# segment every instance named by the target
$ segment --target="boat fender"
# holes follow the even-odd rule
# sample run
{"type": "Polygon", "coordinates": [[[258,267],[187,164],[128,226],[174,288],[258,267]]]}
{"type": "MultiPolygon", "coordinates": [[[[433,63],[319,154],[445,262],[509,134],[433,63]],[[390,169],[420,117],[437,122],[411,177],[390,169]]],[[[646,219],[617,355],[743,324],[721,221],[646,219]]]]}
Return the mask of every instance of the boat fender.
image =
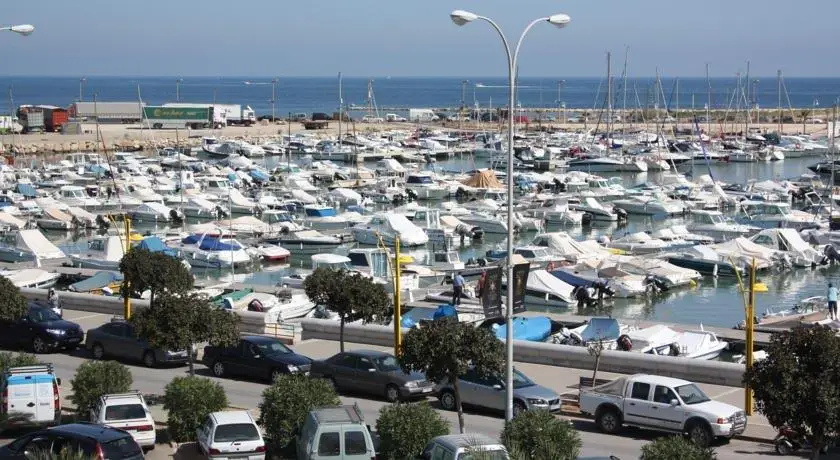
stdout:
{"type": "Polygon", "coordinates": [[[680,354],[680,350],[679,346],[675,343],[671,343],[669,347],[669,355],[672,356],[679,356],[680,354]]]}
{"type": "Polygon", "coordinates": [[[630,338],[627,334],[623,334],[617,338],[617,346],[619,350],[624,351],[631,351],[633,344],[630,338]]]}
{"type": "Polygon", "coordinates": [[[584,340],[580,334],[574,331],[569,331],[569,334],[570,344],[579,346],[585,344],[584,340]]]}

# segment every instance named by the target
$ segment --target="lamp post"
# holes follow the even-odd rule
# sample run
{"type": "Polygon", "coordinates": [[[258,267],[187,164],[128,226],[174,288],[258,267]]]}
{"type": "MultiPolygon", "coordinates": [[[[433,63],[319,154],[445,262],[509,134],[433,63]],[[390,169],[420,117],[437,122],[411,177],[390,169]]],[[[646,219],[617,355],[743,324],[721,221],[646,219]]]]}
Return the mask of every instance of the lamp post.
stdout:
{"type": "Polygon", "coordinates": [[[559,27],[564,27],[570,22],[571,18],[563,13],[537,19],[528,24],[521,34],[513,53],[505,36],[501,29],[492,19],[462,10],[456,10],[449,14],[454,24],[461,26],[476,20],[482,20],[490,24],[502,40],[507,58],[509,83],[508,139],[507,150],[507,250],[507,277],[508,283],[506,305],[506,383],[505,387],[506,395],[506,420],[510,421],[513,417],[513,327],[512,319],[513,313],[513,240],[514,236],[513,217],[513,144],[514,138],[513,113],[515,105],[515,84],[518,52],[525,36],[534,25],[541,22],[547,22],[559,27]]]}
{"type": "Polygon", "coordinates": [[[87,81],[85,77],[81,77],[79,81],[79,100],[80,102],[83,101],[83,86],[86,81],[87,81]]]}
{"type": "Polygon", "coordinates": [[[271,80],[272,86],[272,95],[271,99],[272,111],[272,117],[271,122],[274,123],[276,122],[275,114],[276,92],[276,86],[278,82],[278,78],[275,78],[271,80]]]}
{"type": "Polygon", "coordinates": [[[561,116],[561,109],[565,109],[565,105],[562,101],[561,95],[563,87],[565,83],[565,80],[560,80],[557,84],[557,91],[558,97],[557,95],[558,113],[558,122],[564,124],[566,123],[565,116],[561,116]]]}
{"type": "Polygon", "coordinates": [[[31,35],[34,31],[34,26],[29,24],[23,24],[21,25],[17,25],[2,27],[0,27],[0,31],[8,31],[16,33],[20,35],[25,36],[31,35]]]}
{"type": "Polygon", "coordinates": [[[180,102],[180,86],[183,81],[182,77],[175,80],[176,86],[176,102],[180,102]]]}

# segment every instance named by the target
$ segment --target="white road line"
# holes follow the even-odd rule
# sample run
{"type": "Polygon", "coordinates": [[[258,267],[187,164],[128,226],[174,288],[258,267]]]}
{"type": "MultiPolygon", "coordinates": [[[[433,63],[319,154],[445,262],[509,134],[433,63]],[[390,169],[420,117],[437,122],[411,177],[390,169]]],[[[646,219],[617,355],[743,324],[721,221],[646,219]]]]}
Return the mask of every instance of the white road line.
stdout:
{"type": "Polygon", "coordinates": [[[716,400],[729,395],[740,391],[742,392],[745,390],[742,388],[733,388],[728,390],[713,397],[712,399],[716,400]]]}
{"type": "Polygon", "coordinates": [[[69,318],[69,317],[66,319],[73,321],[78,321],[88,319],[97,318],[103,316],[105,316],[105,314],[91,314],[89,315],[85,315],[85,316],[69,318]]]}

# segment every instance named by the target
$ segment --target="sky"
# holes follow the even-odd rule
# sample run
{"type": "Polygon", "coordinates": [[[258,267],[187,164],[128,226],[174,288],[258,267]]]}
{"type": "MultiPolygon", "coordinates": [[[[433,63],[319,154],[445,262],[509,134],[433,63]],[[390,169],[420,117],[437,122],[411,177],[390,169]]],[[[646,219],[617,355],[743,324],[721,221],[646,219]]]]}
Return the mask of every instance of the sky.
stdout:
{"type": "Polygon", "coordinates": [[[521,76],[544,77],[605,76],[607,51],[612,51],[613,75],[620,74],[626,60],[629,76],[677,76],[704,76],[706,63],[712,76],[732,76],[745,71],[749,60],[751,76],[774,76],[780,68],[787,77],[840,77],[840,59],[838,55],[840,0],[808,0],[802,3],[785,0],[570,0],[565,2],[544,0],[238,0],[30,0],[4,2],[0,22],[8,25],[28,23],[36,26],[34,34],[25,38],[9,32],[0,34],[0,74],[36,76],[333,76],[340,72],[349,76],[507,76],[507,69],[501,41],[488,23],[477,21],[458,28],[447,17],[453,9],[467,10],[496,20],[514,47],[523,28],[533,19],[559,13],[571,15],[572,23],[562,30],[546,23],[535,26],[524,41],[518,62],[521,76]]]}

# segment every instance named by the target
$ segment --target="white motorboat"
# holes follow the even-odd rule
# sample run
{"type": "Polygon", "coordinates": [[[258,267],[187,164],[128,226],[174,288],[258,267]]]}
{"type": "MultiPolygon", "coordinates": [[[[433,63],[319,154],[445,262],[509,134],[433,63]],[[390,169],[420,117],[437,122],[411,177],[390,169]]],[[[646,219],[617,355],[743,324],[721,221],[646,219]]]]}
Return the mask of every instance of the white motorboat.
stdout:
{"type": "Polygon", "coordinates": [[[651,281],[645,276],[632,274],[615,266],[600,268],[589,264],[587,260],[573,266],[562,266],[552,271],[551,274],[573,286],[588,287],[599,281],[607,281],[608,288],[613,292],[615,297],[626,298],[645,296],[650,288],[651,281]]]}
{"type": "Polygon", "coordinates": [[[412,191],[418,199],[425,200],[439,200],[449,196],[449,188],[436,184],[431,174],[427,173],[414,173],[407,176],[405,188],[412,191]]]}
{"type": "Polygon", "coordinates": [[[610,206],[609,208],[600,203],[595,197],[585,197],[580,204],[570,204],[570,208],[584,213],[590,215],[592,220],[596,221],[611,222],[619,221],[619,216],[610,206]]]}
{"type": "Polygon", "coordinates": [[[590,156],[573,160],[568,162],[568,171],[580,171],[592,173],[607,172],[644,172],[648,171],[648,165],[645,161],[634,158],[606,156],[590,156]]]}
{"type": "Polygon", "coordinates": [[[20,230],[4,233],[0,239],[0,261],[11,263],[34,261],[39,265],[42,261],[66,259],[65,253],[48,240],[38,229],[29,229],[27,230],[20,230]]]}
{"type": "Polygon", "coordinates": [[[0,275],[10,280],[17,288],[28,288],[45,289],[53,287],[61,276],[59,273],[51,273],[41,269],[33,268],[35,269],[8,270],[0,271],[0,275]]]}
{"type": "Polygon", "coordinates": [[[593,317],[583,325],[570,329],[565,327],[555,334],[549,337],[548,342],[559,344],[577,346],[587,346],[593,344],[600,343],[605,350],[617,350],[619,339],[633,331],[635,328],[626,324],[619,323],[616,319],[612,318],[593,317]]]}
{"type": "Polygon", "coordinates": [[[260,209],[259,205],[254,201],[246,197],[238,190],[234,188],[230,188],[228,196],[228,200],[229,210],[231,214],[253,214],[259,211],[260,209]]]}
{"type": "Polygon", "coordinates": [[[546,224],[565,225],[578,225],[582,223],[584,216],[584,212],[575,209],[570,205],[566,203],[557,203],[552,207],[531,209],[526,213],[531,217],[544,220],[546,224]]]}
{"type": "Polygon", "coordinates": [[[253,255],[263,261],[273,263],[280,263],[288,261],[292,253],[287,249],[281,246],[275,245],[265,245],[261,244],[247,250],[253,255]]]}
{"type": "MultiPolygon", "coordinates": [[[[394,289],[394,268],[392,264],[394,257],[387,248],[356,248],[349,250],[348,255],[351,268],[367,276],[372,277],[375,282],[383,284],[389,293],[393,293],[394,289]]],[[[419,289],[419,276],[415,273],[401,273],[400,282],[401,292],[405,299],[411,299],[413,295],[412,291],[419,289]]]]}
{"type": "Polygon", "coordinates": [[[227,213],[223,207],[204,198],[195,196],[187,196],[184,201],[174,200],[168,204],[178,208],[185,217],[195,218],[214,219],[224,217],[227,213]]]}
{"type": "Polygon", "coordinates": [[[742,201],[739,206],[746,216],[747,222],[762,228],[792,228],[799,230],[821,227],[824,223],[824,220],[815,215],[799,211],[791,210],[791,204],[784,202],[746,201],[742,201]]]}
{"type": "Polygon", "coordinates": [[[664,325],[656,325],[627,333],[631,347],[630,351],[656,355],[675,356],[694,359],[709,360],[717,358],[723,350],[728,348],[728,342],[719,340],[715,333],[703,330],[702,326],[699,330],[677,332],[664,325]]]}
{"type": "Polygon", "coordinates": [[[259,157],[267,155],[265,151],[262,147],[252,145],[244,141],[237,140],[218,143],[205,143],[202,147],[205,153],[211,156],[217,157],[226,158],[234,154],[243,155],[247,157],[259,157]]]}
{"type": "Polygon", "coordinates": [[[668,243],[671,248],[683,246],[691,246],[699,244],[711,244],[716,241],[710,236],[691,233],[685,225],[672,225],[674,226],[658,229],[651,233],[651,237],[662,240],[668,243]]]}
{"type": "Polygon", "coordinates": [[[671,244],[660,239],[653,238],[648,234],[644,232],[637,232],[609,241],[605,246],[627,252],[633,254],[648,254],[660,252],[671,247],[671,244]]]}
{"type": "Polygon", "coordinates": [[[548,248],[539,246],[534,246],[525,246],[515,247],[513,251],[516,254],[520,256],[532,265],[532,267],[545,267],[550,263],[559,259],[559,257],[551,252],[548,248]]]}
{"type": "Polygon", "coordinates": [[[58,198],[63,204],[80,207],[84,209],[97,209],[101,207],[101,203],[98,199],[88,196],[84,187],[71,185],[61,186],[58,192],[58,198]]]}
{"type": "Polygon", "coordinates": [[[228,268],[250,265],[253,261],[244,246],[234,239],[226,238],[221,238],[207,233],[190,235],[181,240],[180,244],[172,248],[179,251],[184,259],[194,268],[228,268]]]}
{"type": "Polygon", "coordinates": [[[121,236],[111,235],[113,236],[98,237],[91,239],[88,243],[86,251],[79,253],[74,253],[69,255],[72,266],[82,268],[101,270],[118,271],[120,262],[125,252],[125,242],[121,236]]]}
{"type": "Polygon", "coordinates": [[[469,212],[464,214],[452,214],[464,223],[473,227],[478,227],[486,233],[507,235],[508,231],[506,216],[486,214],[479,212],[469,212]]]}
{"type": "Polygon", "coordinates": [[[602,267],[608,266],[612,264],[631,274],[640,275],[647,277],[651,277],[658,282],[660,287],[665,288],[669,288],[687,285],[702,278],[702,274],[697,270],[683,267],[669,263],[668,261],[657,258],[638,256],[615,256],[603,262],[602,267]]]}
{"type": "Polygon", "coordinates": [[[658,194],[648,196],[631,196],[624,199],[617,200],[613,202],[615,208],[621,209],[625,211],[629,214],[648,215],[676,215],[684,213],[685,209],[685,205],[679,201],[670,199],[658,194]]]}
{"type": "Polygon", "coordinates": [[[315,305],[304,293],[292,293],[289,289],[281,290],[276,293],[275,302],[269,306],[266,313],[265,322],[268,324],[282,323],[292,319],[302,318],[310,314],[315,309],[315,305]]]}
{"type": "Polygon", "coordinates": [[[73,218],[71,215],[65,213],[56,207],[48,207],[44,209],[44,213],[42,217],[37,219],[36,222],[39,227],[48,230],[68,230],[72,229],[74,225],[73,218]]]}
{"type": "Polygon", "coordinates": [[[295,255],[306,254],[315,254],[334,250],[344,243],[343,239],[339,237],[330,235],[326,235],[315,230],[304,230],[284,233],[262,238],[264,242],[280,245],[288,249],[295,255]]]}
{"type": "MultiPolygon", "coordinates": [[[[545,270],[539,269],[535,270],[533,269],[529,271],[525,292],[525,298],[524,302],[526,306],[541,307],[558,307],[563,308],[574,302],[574,298],[573,293],[574,287],[554,276],[545,270]]],[[[503,289],[506,291],[506,282],[503,289]]]]}
{"type": "Polygon", "coordinates": [[[726,218],[720,211],[710,210],[694,210],[691,214],[692,222],[685,226],[689,232],[708,236],[714,239],[715,242],[723,242],[734,238],[751,235],[759,231],[759,227],[748,225],[740,224],[726,218]]]}
{"type": "Polygon", "coordinates": [[[700,330],[695,330],[683,331],[679,333],[676,343],[678,347],[680,357],[697,359],[710,360],[717,358],[723,350],[728,349],[728,343],[719,339],[714,332],[704,331],[701,324],[700,330]]]}
{"type": "Polygon", "coordinates": [[[349,224],[346,218],[338,215],[336,209],[330,206],[316,205],[308,205],[304,207],[304,225],[317,230],[338,230],[347,228],[349,224]]]}
{"type": "Polygon", "coordinates": [[[73,223],[75,228],[81,228],[90,229],[98,227],[97,219],[97,215],[89,212],[81,208],[73,206],[68,206],[66,209],[67,213],[71,215],[73,223]]]}
{"type": "Polygon", "coordinates": [[[410,221],[403,214],[385,213],[377,213],[366,222],[360,223],[350,229],[355,239],[359,244],[374,245],[384,244],[388,246],[393,246],[397,237],[399,237],[401,246],[410,247],[423,246],[430,240],[424,231],[410,221]]]}
{"type": "MultiPolygon", "coordinates": [[[[352,270],[350,263],[350,258],[336,254],[328,253],[323,253],[311,255],[312,271],[322,267],[339,270],[352,270]]],[[[288,287],[298,289],[302,289],[305,280],[309,273],[296,273],[282,277],[279,284],[288,287]]]]}
{"type": "Polygon", "coordinates": [[[146,202],[129,212],[132,219],[144,222],[168,222],[181,219],[182,215],[178,213],[178,211],[158,202],[146,202]]]}
{"type": "Polygon", "coordinates": [[[816,250],[805,241],[796,230],[788,228],[776,228],[763,230],[749,239],[754,243],[781,252],[786,253],[793,265],[799,267],[810,267],[822,264],[825,260],[824,252],[816,250]]]}

